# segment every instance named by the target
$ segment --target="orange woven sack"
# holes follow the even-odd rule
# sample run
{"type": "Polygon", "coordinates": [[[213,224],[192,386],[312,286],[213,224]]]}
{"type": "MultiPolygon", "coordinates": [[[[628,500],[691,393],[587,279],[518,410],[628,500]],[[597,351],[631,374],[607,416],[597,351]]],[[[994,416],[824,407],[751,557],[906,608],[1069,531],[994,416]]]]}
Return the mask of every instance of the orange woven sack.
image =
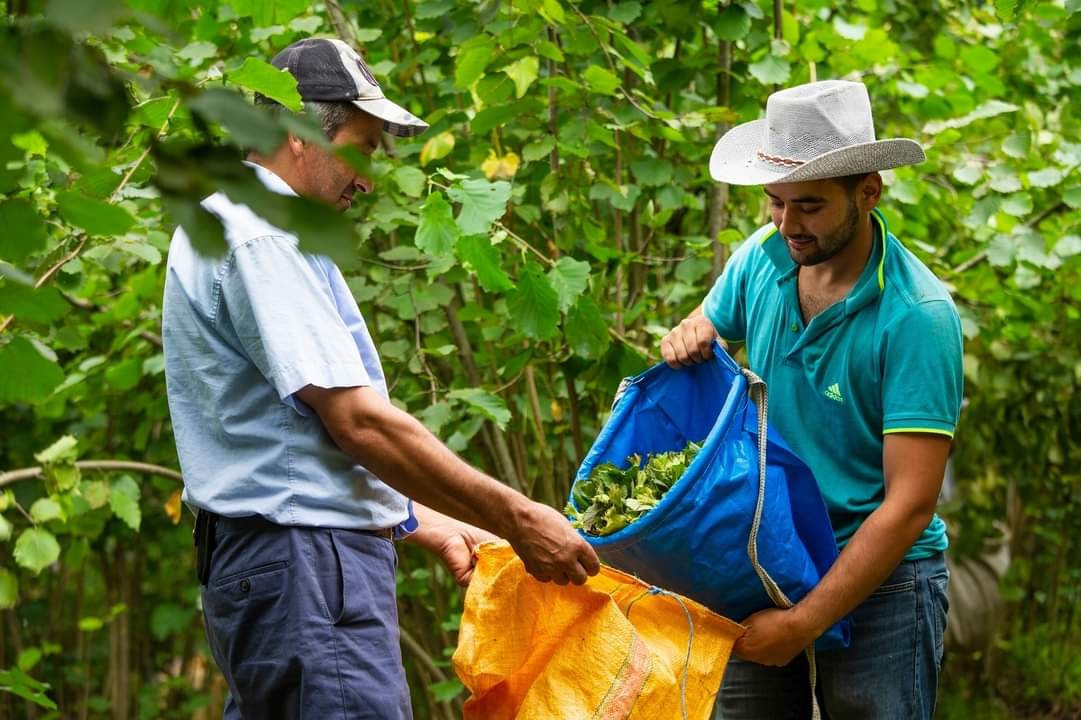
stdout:
{"type": "Polygon", "coordinates": [[[464,720],[708,720],[734,643],[744,628],[688,599],[652,587],[607,566],[582,586],[563,586],[539,582],[529,576],[509,545],[501,541],[478,547],[477,565],[467,592],[457,648],[453,660],[458,676],[472,694],[465,704],[464,720]]]}

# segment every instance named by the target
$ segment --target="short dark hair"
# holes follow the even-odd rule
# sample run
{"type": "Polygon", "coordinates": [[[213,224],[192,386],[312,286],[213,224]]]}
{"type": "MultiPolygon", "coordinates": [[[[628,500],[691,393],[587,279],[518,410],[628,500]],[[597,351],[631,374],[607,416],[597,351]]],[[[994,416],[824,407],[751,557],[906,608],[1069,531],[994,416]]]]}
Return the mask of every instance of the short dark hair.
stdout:
{"type": "MultiPolygon", "coordinates": [[[[305,113],[318,117],[323,132],[328,140],[333,140],[340,129],[354,117],[364,112],[350,102],[327,102],[307,101],[303,103],[305,113]]],[[[287,107],[257,92],[254,99],[256,105],[269,109],[272,113],[282,113],[291,112],[287,107]]]]}
{"type": "Polygon", "coordinates": [[[839,183],[844,188],[847,193],[851,194],[859,185],[862,181],[868,177],[871,173],[868,172],[837,177],[833,179],[839,183]]]}

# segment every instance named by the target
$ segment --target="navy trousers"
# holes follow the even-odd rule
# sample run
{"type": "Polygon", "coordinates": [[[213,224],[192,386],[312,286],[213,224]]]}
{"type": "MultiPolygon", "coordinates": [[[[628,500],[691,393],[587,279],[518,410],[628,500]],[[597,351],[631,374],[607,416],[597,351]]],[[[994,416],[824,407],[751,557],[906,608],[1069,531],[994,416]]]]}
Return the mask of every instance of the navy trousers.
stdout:
{"type": "Polygon", "coordinates": [[[205,624],[211,651],[231,690],[223,716],[228,720],[315,718],[322,720],[413,720],[401,656],[395,593],[396,552],[390,539],[358,531],[276,526],[261,520],[219,518],[214,533],[214,547],[202,596],[205,624]]]}

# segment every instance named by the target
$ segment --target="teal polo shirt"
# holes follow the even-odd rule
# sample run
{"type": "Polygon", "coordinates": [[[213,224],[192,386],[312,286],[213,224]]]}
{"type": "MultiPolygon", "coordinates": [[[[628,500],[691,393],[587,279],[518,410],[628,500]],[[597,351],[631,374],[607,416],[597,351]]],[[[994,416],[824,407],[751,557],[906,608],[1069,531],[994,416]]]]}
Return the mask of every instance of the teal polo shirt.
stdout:
{"type": "MultiPolygon", "coordinates": [[[[750,369],[765,379],[769,389],[769,422],[812,469],[829,510],[838,545],[843,547],[868,515],[880,505],[884,497],[883,448],[885,434],[900,432],[932,433],[952,437],[960,410],[963,380],[962,332],[956,308],[943,284],[887,230],[885,218],[876,210],[872,215],[875,245],[867,266],[847,296],[804,324],[796,291],[798,266],[789,256],[784,239],[772,224],[759,229],[735,252],[705,300],[703,310],[723,339],[745,342],[750,369]]],[[[936,515],[905,557],[911,560],[930,556],[948,547],[944,522],[936,515]]]]}

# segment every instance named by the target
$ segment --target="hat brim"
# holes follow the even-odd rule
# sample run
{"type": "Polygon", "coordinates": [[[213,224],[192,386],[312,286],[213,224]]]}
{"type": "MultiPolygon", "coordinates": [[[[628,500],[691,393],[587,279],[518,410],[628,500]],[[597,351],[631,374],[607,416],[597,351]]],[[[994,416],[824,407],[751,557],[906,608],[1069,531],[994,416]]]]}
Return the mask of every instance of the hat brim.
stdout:
{"type": "Polygon", "coordinates": [[[412,137],[418,135],[428,129],[429,125],[402,107],[384,97],[367,99],[358,99],[351,101],[355,106],[384,121],[384,131],[399,137],[412,137]]]}
{"type": "Polygon", "coordinates": [[[881,140],[848,146],[831,151],[795,167],[774,164],[762,160],[756,155],[761,148],[766,122],[763,118],[734,127],[718,140],[713,149],[709,164],[710,174],[717,181],[735,185],[764,185],[777,183],[800,182],[867,173],[920,163],[927,159],[923,149],[915,140],[901,138],[881,140]]]}

